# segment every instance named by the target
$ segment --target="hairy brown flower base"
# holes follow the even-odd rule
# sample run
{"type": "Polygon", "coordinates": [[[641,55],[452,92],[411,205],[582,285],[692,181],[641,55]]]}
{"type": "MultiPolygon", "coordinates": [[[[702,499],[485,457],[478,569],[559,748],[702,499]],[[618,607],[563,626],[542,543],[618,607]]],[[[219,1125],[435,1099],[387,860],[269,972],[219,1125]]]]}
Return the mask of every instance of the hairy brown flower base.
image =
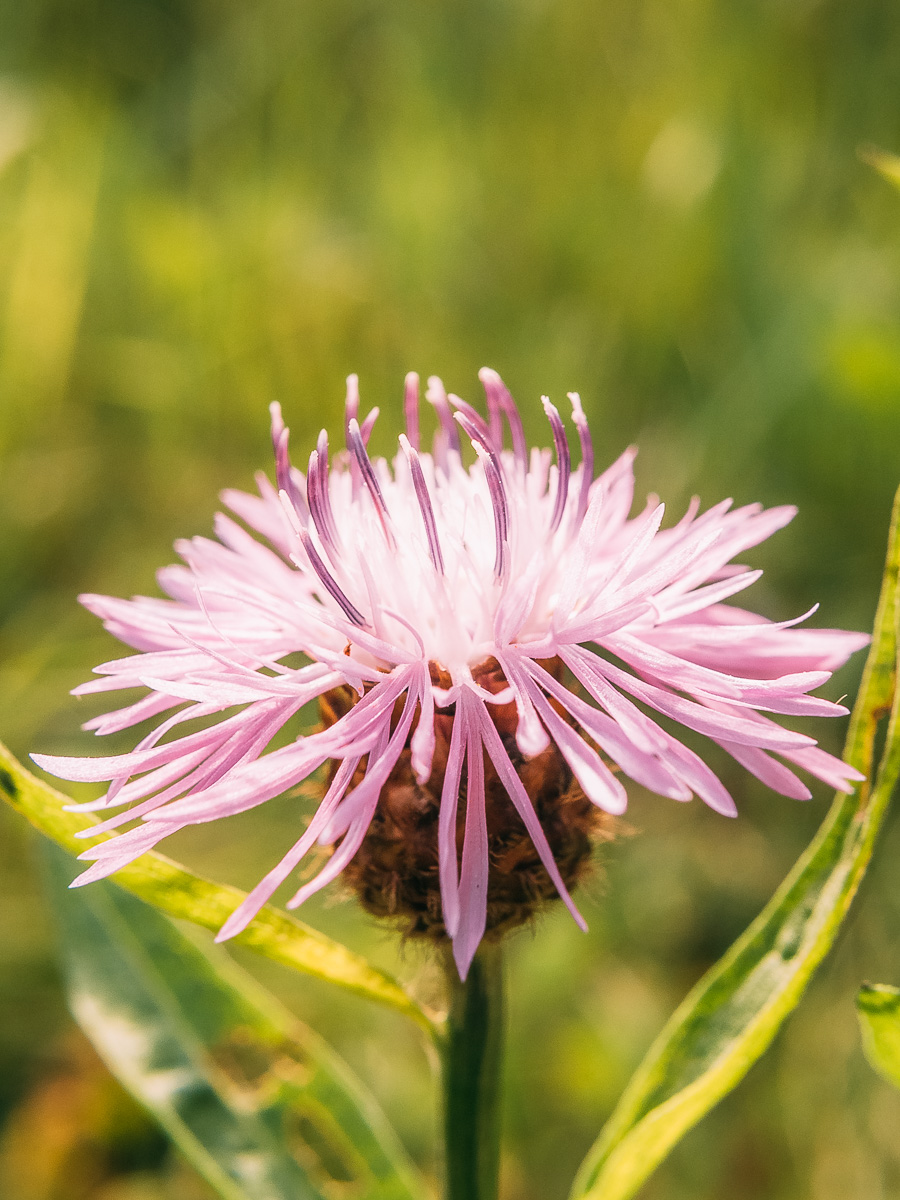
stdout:
{"type": "MultiPolygon", "coordinates": [[[[454,716],[452,706],[435,714],[436,743],[431,777],[421,786],[412,771],[410,748],[407,744],[379,797],[377,809],[361,847],[342,875],[366,909],[378,917],[395,919],[404,935],[440,940],[447,937],[442,917],[438,860],[438,815],[454,716]]],[[[517,714],[514,703],[489,706],[492,717],[536,811],[561,874],[570,890],[589,868],[594,843],[614,837],[615,820],[594,806],[586,797],[554,744],[532,759],[524,759],[514,742],[517,714]]],[[[489,759],[485,755],[485,795],[490,868],[488,886],[486,936],[495,938],[529,921],[542,906],[558,894],[489,759]]],[[[320,703],[324,725],[331,725],[359,699],[348,685],[327,692],[320,703]]],[[[473,673],[478,683],[495,694],[507,686],[496,660],[491,657],[473,673]]],[[[457,819],[457,852],[461,859],[466,814],[466,774],[463,770],[457,819]]],[[[451,681],[437,664],[432,664],[432,681],[447,688],[451,681]]],[[[541,664],[557,674],[562,666],[557,659],[541,664]]],[[[354,784],[362,778],[366,760],[361,761],[354,784]]]]}

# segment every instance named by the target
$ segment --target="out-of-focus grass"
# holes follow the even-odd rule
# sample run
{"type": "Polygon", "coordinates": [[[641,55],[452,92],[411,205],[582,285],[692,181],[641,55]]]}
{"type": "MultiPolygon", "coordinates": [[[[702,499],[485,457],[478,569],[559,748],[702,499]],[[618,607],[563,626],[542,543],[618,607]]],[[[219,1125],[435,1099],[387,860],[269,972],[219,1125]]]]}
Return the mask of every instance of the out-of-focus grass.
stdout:
{"type": "MultiPolygon", "coordinates": [[[[65,694],[115,647],[73,603],[77,591],[146,592],[176,537],[208,532],[218,488],[251,485],[253,469],[268,466],[267,402],[281,399],[299,447],[339,417],[344,375],[359,370],[366,403],[383,408],[375,449],[387,450],[397,430],[403,372],[437,373],[472,400],[477,367],[487,363],[504,372],[537,436],[540,394],[581,390],[603,459],[639,442],[639,483],[680,507],[690,494],[800,505],[796,524],[751,557],[768,570],[753,602],[773,618],[793,615],[821,599],[820,623],[864,627],[872,618],[891,495],[900,473],[900,200],[855,151],[863,143],[900,150],[900,23],[889,0],[718,5],[700,0],[385,5],[349,0],[314,7],[285,0],[32,0],[0,10],[0,730],[16,751],[89,749],[77,726],[89,713],[65,694]]],[[[801,807],[734,776],[740,822],[636,794],[630,819],[640,833],[613,846],[585,901],[592,932],[584,938],[557,912],[513,944],[506,1193],[511,1200],[562,1196],[576,1164],[667,1011],[760,907],[824,813],[825,795],[801,807]]],[[[898,981],[897,833],[890,833],[845,938],[775,1049],[731,1098],[688,1139],[645,1190],[657,1200],[889,1197],[900,1187],[899,1100],[867,1070],[857,1047],[852,998],[861,977],[898,981]]],[[[44,1091],[66,1022],[24,831],[0,814],[0,1105],[10,1116],[0,1166],[44,1091]]],[[[426,1061],[393,1019],[259,964],[258,971],[326,1032],[380,1091],[415,1153],[428,1164],[433,1132],[426,1061]]],[[[289,802],[178,843],[178,854],[239,884],[251,883],[291,837],[296,812],[289,802]]],[[[396,968],[398,949],[348,904],[321,901],[305,915],[396,968]]],[[[141,1167],[97,1183],[90,1198],[170,1196],[171,1170],[141,1167]]],[[[434,987],[412,947],[398,968],[434,987]]],[[[834,683],[834,696],[856,686],[852,667],[834,683]]]]}

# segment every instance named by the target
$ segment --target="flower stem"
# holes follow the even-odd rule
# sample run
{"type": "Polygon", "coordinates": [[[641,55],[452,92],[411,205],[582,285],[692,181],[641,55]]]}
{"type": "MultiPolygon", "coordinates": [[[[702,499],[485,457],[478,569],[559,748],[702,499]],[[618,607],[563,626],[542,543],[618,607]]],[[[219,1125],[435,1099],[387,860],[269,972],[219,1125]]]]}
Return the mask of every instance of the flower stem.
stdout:
{"type": "Polygon", "coordinates": [[[500,1081],[505,1014],[501,946],[481,943],[464,983],[460,980],[452,957],[448,952],[445,963],[449,995],[449,1011],[442,1057],[445,1141],[445,1200],[496,1200],[498,1192],[500,1127],[500,1081]]]}

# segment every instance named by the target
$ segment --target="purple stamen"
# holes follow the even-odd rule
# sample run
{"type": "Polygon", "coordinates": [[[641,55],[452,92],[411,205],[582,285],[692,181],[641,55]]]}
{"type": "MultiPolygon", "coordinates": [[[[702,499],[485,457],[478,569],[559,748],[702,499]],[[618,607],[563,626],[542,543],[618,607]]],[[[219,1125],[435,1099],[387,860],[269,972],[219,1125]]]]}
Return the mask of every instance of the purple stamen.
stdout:
{"type": "Polygon", "coordinates": [[[371,433],[380,411],[376,405],[369,413],[360,426],[360,432],[363,444],[367,447],[371,433]]]}
{"type": "MultiPolygon", "coordinates": [[[[477,455],[483,464],[494,514],[495,534],[496,546],[494,571],[496,579],[503,579],[506,575],[508,567],[508,557],[509,509],[501,474],[496,456],[477,438],[472,437],[472,442],[477,455]]],[[[459,412],[456,418],[465,429],[465,417],[459,412]]]]}
{"type": "Polygon", "coordinates": [[[348,599],[326,567],[314,546],[307,530],[301,528],[298,533],[311,566],[325,588],[342,610],[350,621],[361,628],[366,628],[366,622],[363,616],[348,599]]]}
{"type": "Polygon", "coordinates": [[[277,453],[280,438],[285,429],[281,406],[279,402],[273,401],[269,406],[271,421],[271,437],[273,448],[277,453]]]}
{"type": "Polygon", "coordinates": [[[468,435],[479,458],[483,463],[494,513],[496,542],[495,575],[499,580],[506,576],[508,564],[509,507],[503,482],[502,468],[499,453],[493,450],[488,440],[489,430],[482,420],[483,430],[462,411],[457,411],[454,415],[455,419],[468,435]]]}
{"type": "Polygon", "coordinates": [[[450,405],[442,382],[437,376],[431,376],[428,380],[426,399],[435,409],[439,417],[441,429],[447,439],[448,447],[457,453],[461,454],[461,449],[458,430],[454,422],[450,405]]]}
{"type": "Polygon", "coordinates": [[[447,398],[450,404],[467,418],[468,426],[478,431],[478,436],[483,445],[493,453],[499,452],[502,448],[502,437],[499,441],[495,438],[491,427],[481,414],[472,406],[454,394],[450,393],[447,398]]]}
{"type": "Polygon", "coordinates": [[[328,445],[327,436],[324,429],[319,437],[317,450],[313,451],[310,457],[307,479],[307,493],[311,517],[326,548],[333,554],[337,551],[337,545],[339,540],[330,501],[328,482],[328,445]]]}
{"type": "Polygon", "coordinates": [[[578,393],[572,392],[567,393],[573,409],[572,417],[577,429],[581,448],[582,474],[576,519],[577,524],[580,525],[587,510],[591,485],[593,481],[594,456],[592,440],[587,420],[578,393]]]}
{"type": "Polygon", "coordinates": [[[528,467],[528,453],[524,430],[518,410],[510,393],[497,372],[489,368],[482,368],[479,372],[479,378],[485,390],[489,411],[497,410],[504,414],[508,422],[512,439],[514,455],[518,463],[527,471],[528,467]]]}
{"type": "Polygon", "coordinates": [[[419,423],[419,378],[416,372],[410,372],[406,375],[404,390],[404,410],[408,441],[417,452],[420,446],[419,423]]]}
{"type": "MultiPolygon", "coordinates": [[[[503,415],[496,388],[492,386],[485,386],[485,391],[489,417],[489,425],[492,443],[500,449],[503,449],[503,415]]],[[[482,377],[483,386],[484,381],[482,377]]]]}
{"type": "MultiPolygon", "coordinates": [[[[350,448],[349,432],[350,422],[358,418],[360,398],[359,394],[358,377],[355,373],[347,377],[346,386],[345,409],[345,438],[348,449],[350,448]]],[[[358,495],[360,483],[360,471],[354,456],[350,454],[350,471],[352,495],[355,502],[358,495]]]]}
{"type": "Polygon", "coordinates": [[[444,574],[444,564],[431,500],[417,452],[405,436],[401,435],[399,440],[408,461],[416,495],[426,532],[430,556],[434,566],[439,574],[444,574]]]}
{"type": "Polygon", "coordinates": [[[345,411],[345,425],[348,429],[351,420],[358,418],[360,398],[359,395],[359,388],[358,375],[352,374],[347,377],[346,384],[345,411]]]}
{"type": "MultiPolygon", "coordinates": [[[[305,520],[308,515],[308,508],[306,500],[296,482],[290,461],[288,448],[289,438],[289,431],[282,422],[275,447],[276,477],[278,489],[287,495],[298,514],[305,520]]],[[[276,423],[273,418],[273,437],[276,429],[276,423]]]]}
{"type": "Polygon", "coordinates": [[[349,449],[353,459],[358,466],[360,474],[371,496],[388,543],[393,547],[395,543],[389,524],[389,516],[385,500],[364,444],[357,419],[352,418],[349,423],[347,436],[349,449]]]}
{"type": "Polygon", "coordinates": [[[552,429],[558,467],[557,492],[550,527],[551,532],[557,529],[562,519],[567,501],[571,468],[570,452],[562,421],[557,410],[547,397],[542,397],[542,404],[552,429]]]}
{"type": "Polygon", "coordinates": [[[339,543],[340,539],[330,497],[329,476],[329,445],[327,432],[323,429],[320,433],[317,443],[319,459],[318,470],[319,496],[324,516],[330,533],[335,543],[339,543]]]}
{"type": "Polygon", "coordinates": [[[500,482],[503,504],[505,537],[508,530],[508,506],[503,482],[504,472],[499,450],[495,450],[490,440],[490,434],[488,426],[480,417],[478,421],[472,421],[464,411],[457,411],[454,415],[454,419],[462,427],[469,437],[474,447],[481,458],[481,451],[488,455],[493,471],[500,482]]]}
{"type": "Polygon", "coordinates": [[[331,553],[332,549],[330,534],[319,501],[318,486],[319,455],[317,450],[313,450],[310,455],[307,473],[307,497],[311,518],[317,529],[321,539],[331,553]]]}

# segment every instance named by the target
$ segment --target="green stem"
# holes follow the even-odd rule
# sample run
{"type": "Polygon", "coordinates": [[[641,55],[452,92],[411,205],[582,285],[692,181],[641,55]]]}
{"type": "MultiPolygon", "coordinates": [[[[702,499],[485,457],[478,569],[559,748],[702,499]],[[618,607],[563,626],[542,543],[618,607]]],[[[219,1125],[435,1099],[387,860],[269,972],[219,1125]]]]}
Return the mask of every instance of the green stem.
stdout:
{"type": "Polygon", "coordinates": [[[500,945],[482,945],[475,956],[465,982],[460,981],[452,956],[448,952],[445,962],[450,1004],[442,1057],[446,1162],[446,1200],[496,1200],[498,1191],[500,1124],[500,1080],[505,1012],[500,945]]]}

